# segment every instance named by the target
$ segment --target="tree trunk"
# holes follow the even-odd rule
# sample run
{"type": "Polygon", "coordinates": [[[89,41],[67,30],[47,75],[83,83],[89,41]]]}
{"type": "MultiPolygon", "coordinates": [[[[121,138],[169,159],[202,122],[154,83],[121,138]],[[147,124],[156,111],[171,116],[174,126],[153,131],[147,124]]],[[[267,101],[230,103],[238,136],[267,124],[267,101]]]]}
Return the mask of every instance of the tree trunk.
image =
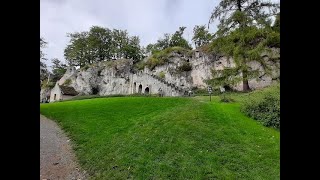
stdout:
{"type": "Polygon", "coordinates": [[[243,80],[243,91],[245,92],[250,91],[250,89],[247,77],[247,72],[245,71],[242,72],[243,80]]]}
{"type": "Polygon", "coordinates": [[[237,0],[237,7],[240,12],[241,10],[241,0],[237,0]]]}

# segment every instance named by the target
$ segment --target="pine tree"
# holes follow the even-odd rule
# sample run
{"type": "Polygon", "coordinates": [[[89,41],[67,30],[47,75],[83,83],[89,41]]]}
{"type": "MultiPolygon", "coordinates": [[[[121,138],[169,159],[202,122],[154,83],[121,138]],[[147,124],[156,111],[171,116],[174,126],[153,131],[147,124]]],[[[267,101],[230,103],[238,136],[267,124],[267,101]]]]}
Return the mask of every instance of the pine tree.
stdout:
{"type": "Polygon", "coordinates": [[[213,85],[233,85],[242,81],[243,85],[243,91],[247,91],[250,90],[248,80],[259,76],[259,70],[253,70],[249,65],[250,62],[258,62],[263,67],[266,74],[271,74],[271,69],[270,64],[266,62],[266,55],[272,62],[280,59],[271,57],[272,51],[271,47],[277,47],[280,43],[280,33],[272,28],[272,17],[275,17],[279,12],[280,5],[276,3],[268,2],[261,0],[222,0],[212,13],[209,22],[209,24],[216,20],[220,21],[217,32],[214,35],[213,41],[210,45],[210,49],[214,52],[225,56],[233,58],[235,65],[233,68],[227,67],[222,70],[212,70],[213,78],[207,82],[213,85]]]}

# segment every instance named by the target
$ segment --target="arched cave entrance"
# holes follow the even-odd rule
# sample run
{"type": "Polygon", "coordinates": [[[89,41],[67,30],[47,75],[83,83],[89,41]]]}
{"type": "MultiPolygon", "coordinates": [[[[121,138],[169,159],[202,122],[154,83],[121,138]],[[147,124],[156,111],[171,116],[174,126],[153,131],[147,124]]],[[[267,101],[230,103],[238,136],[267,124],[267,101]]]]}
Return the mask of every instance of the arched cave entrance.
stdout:
{"type": "Polygon", "coordinates": [[[134,82],[133,91],[133,93],[136,93],[136,82],[134,82]]]}
{"type": "Polygon", "coordinates": [[[139,86],[138,93],[141,94],[142,92],[142,85],[140,84],[139,86]]]}
{"type": "Polygon", "coordinates": [[[149,87],[146,87],[145,90],[145,94],[149,94],[149,87]]]}
{"type": "Polygon", "coordinates": [[[92,90],[92,94],[94,95],[98,94],[99,90],[98,87],[93,87],[92,90]]]}

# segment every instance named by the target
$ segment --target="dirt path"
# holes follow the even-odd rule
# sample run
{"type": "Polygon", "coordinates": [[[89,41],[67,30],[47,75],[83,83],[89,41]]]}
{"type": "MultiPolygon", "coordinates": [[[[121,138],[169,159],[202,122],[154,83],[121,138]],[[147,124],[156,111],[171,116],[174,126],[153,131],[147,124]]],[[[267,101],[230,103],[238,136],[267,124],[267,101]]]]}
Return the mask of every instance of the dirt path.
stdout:
{"type": "Polygon", "coordinates": [[[80,170],[74,154],[70,145],[69,140],[63,132],[56,123],[40,114],[40,179],[52,180],[61,179],[65,180],[82,179],[80,180],[87,179],[85,173],[80,170]]]}

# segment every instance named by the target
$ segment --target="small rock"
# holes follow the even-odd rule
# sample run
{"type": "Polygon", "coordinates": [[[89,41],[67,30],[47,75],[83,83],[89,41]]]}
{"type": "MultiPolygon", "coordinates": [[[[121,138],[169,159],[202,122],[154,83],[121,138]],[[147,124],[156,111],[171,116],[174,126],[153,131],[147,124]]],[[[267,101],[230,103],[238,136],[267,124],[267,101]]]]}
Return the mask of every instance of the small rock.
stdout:
{"type": "Polygon", "coordinates": [[[57,162],[53,163],[53,165],[58,165],[59,163],[60,162],[57,162]]]}

